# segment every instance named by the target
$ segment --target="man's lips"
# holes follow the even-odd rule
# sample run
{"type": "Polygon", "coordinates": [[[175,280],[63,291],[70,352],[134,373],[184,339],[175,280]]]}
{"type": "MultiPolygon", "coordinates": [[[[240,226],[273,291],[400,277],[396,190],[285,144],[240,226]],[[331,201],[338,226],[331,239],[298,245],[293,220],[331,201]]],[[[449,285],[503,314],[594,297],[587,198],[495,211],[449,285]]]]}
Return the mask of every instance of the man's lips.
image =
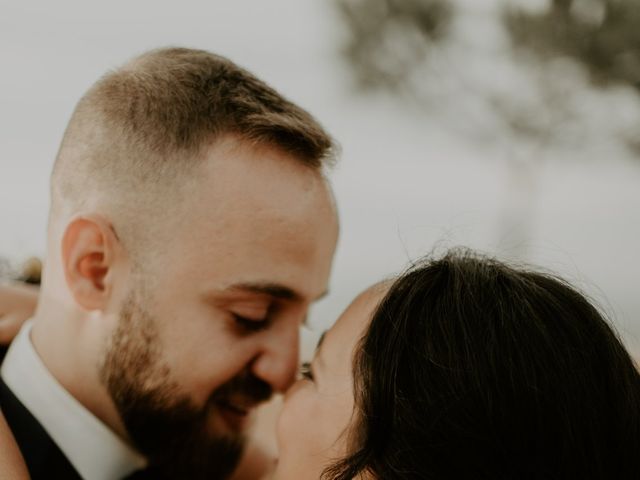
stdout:
{"type": "Polygon", "coordinates": [[[241,395],[236,394],[219,398],[216,403],[221,406],[235,411],[241,414],[246,414],[248,413],[262,403],[263,401],[249,396],[240,394],[241,395]]]}
{"type": "Polygon", "coordinates": [[[218,400],[216,403],[222,418],[231,430],[239,431],[244,429],[248,423],[250,411],[260,403],[253,400],[237,398],[239,399],[230,399],[218,400]]]}
{"type": "Polygon", "coordinates": [[[219,407],[232,412],[235,414],[244,416],[247,415],[253,406],[246,406],[242,404],[238,404],[225,401],[219,401],[218,403],[219,407]]]}

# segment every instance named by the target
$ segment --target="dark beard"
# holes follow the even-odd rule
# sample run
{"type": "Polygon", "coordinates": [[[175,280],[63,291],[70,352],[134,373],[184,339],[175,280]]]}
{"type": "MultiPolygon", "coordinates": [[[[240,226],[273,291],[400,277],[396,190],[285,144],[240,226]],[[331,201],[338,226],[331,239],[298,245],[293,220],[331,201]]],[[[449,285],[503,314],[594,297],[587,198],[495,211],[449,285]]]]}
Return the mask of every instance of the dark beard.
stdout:
{"type": "Polygon", "coordinates": [[[139,451],[147,457],[150,467],[158,478],[175,479],[225,479],[233,472],[243,454],[245,439],[243,434],[216,434],[208,431],[207,426],[220,401],[239,394],[258,402],[268,399],[271,394],[270,386],[245,371],[217,389],[202,408],[196,407],[187,395],[180,393],[178,383],[171,378],[169,367],[163,363],[159,340],[154,321],[139,299],[132,292],[123,305],[118,326],[111,339],[101,370],[101,379],[106,386],[116,406],[131,440],[139,451]]]}

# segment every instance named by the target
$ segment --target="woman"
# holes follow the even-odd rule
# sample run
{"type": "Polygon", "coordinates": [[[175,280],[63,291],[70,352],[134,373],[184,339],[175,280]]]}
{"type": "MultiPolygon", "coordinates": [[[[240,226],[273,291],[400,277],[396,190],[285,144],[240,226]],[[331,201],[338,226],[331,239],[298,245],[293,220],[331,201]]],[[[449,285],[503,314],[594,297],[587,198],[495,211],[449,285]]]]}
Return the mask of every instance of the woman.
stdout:
{"type": "Polygon", "coordinates": [[[623,346],[595,308],[569,285],[548,275],[512,268],[502,263],[464,251],[452,251],[442,259],[419,264],[390,284],[378,284],[359,296],[323,338],[312,363],[303,367],[303,378],[287,393],[277,432],[280,454],[275,476],[276,480],[417,479],[614,479],[639,478],[640,459],[640,376],[623,346]]]}
{"type": "Polygon", "coordinates": [[[389,287],[378,285],[361,295],[326,334],[303,378],[288,392],[278,427],[280,457],[275,478],[279,480],[322,479],[614,479],[640,478],[640,376],[626,350],[595,308],[571,286],[549,275],[518,269],[461,250],[412,268],[389,287]]]}

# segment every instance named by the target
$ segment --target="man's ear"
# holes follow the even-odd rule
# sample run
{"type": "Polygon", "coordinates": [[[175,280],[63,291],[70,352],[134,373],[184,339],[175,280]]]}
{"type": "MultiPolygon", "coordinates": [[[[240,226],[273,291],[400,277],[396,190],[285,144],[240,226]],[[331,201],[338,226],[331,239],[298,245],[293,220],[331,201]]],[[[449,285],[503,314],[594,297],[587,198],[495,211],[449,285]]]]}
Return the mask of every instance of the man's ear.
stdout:
{"type": "Polygon", "coordinates": [[[113,272],[117,258],[122,250],[118,239],[110,223],[100,216],[85,215],[74,218],[66,227],[62,241],[62,259],[65,278],[69,289],[77,304],[87,310],[101,310],[105,308],[112,292],[112,284],[113,272]]]}

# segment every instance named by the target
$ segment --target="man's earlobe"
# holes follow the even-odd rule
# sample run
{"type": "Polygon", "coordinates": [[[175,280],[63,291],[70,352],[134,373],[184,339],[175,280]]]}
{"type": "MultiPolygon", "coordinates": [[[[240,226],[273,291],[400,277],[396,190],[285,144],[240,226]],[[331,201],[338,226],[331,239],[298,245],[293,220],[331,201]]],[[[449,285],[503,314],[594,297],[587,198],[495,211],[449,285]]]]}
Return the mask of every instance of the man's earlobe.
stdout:
{"type": "Polygon", "coordinates": [[[64,233],[62,243],[62,258],[65,277],[69,290],[79,306],[87,310],[99,310],[104,308],[111,293],[110,273],[113,268],[117,239],[109,223],[100,216],[81,216],[71,220],[64,233]]]}

